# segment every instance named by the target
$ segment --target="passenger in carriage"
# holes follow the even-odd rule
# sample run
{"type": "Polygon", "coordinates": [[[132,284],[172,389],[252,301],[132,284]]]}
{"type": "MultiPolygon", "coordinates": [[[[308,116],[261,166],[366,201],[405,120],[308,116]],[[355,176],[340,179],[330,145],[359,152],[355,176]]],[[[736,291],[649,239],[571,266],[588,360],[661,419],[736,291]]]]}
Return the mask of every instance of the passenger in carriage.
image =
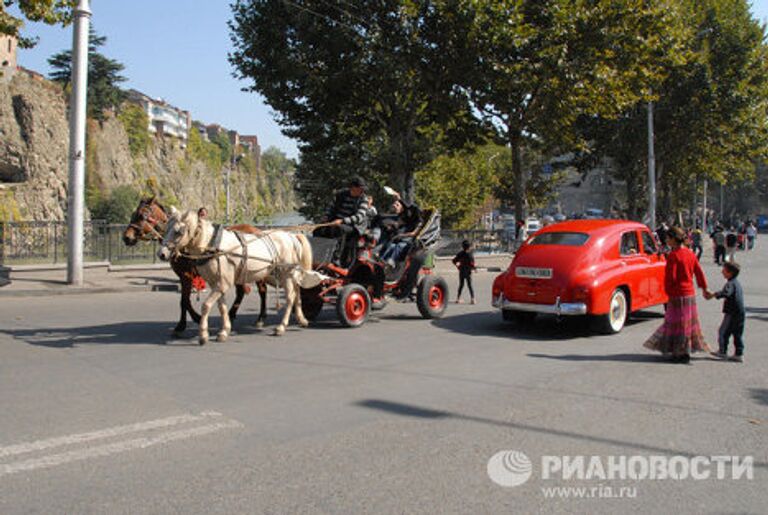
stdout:
{"type": "Polygon", "coordinates": [[[349,183],[348,188],[336,193],[334,200],[322,221],[331,225],[318,228],[313,232],[313,236],[339,239],[340,254],[337,259],[340,266],[348,267],[354,258],[354,249],[357,238],[365,232],[368,226],[369,204],[368,198],[365,194],[366,185],[364,180],[360,177],[354,177],[349,183]]]}
{"type": "Polygon", "coordinates": [[[396,195],[392,207],[393,211],[397,216],[389,225],[389,232],[391,237],[381,251],[380,256],[383,261],[392,268],[396,267],[397,263],[403,260],[412,244],[414,239],[422,225],[421,215],[421,211],[415,203],[411,204],[406,203],[399,195],[396,195]]]}

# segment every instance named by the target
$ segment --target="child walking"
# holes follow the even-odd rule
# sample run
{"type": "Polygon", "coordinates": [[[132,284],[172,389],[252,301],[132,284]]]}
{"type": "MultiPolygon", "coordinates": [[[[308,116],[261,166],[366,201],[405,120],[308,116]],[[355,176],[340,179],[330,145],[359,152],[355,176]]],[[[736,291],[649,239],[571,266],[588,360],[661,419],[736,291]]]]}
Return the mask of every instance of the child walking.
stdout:
{"type": "Polygon", "coordinates": [[[705,298],[709,299],[713,298],[724,299],[723,308],[724,317],[719,330],[719,351],[713,355],[724,359],[728,358],[727,351],[730,337],[733,336],[735,348],[735,353],[729,360],[743,362],[743,354],[744,350],[743,335],[745,320],[745,309],[742,288],[737,278],[740,272],[740,266],[732,260],[725,263],[722,269],[722,274],[727,281],[724,287],[718,292],[705,291],[705,298]]]}
{"type": "Polygon", "coordinates": [[[457,296],[456,303],[461,303],[461,296],[464,285],[466,283],[471,299],[471,304],[475,304],[475,296],[473,287],[471,274],[475,268],[475,263],[472,251],[472,244],[467,240],[462,241],[462,250],[454,257],[452,261],[459,271],[459,286],[457,296]]]}

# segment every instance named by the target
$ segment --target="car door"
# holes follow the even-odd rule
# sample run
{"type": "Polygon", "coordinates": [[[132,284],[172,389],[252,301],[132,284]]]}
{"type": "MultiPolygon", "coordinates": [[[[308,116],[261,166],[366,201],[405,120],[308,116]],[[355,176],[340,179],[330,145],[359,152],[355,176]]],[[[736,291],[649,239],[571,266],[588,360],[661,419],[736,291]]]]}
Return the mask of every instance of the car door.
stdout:
{"type": "Polygon", "coordinates": [[[621,264],[624,270],[623,277],[625,283],[629,287],[630,291],[632,310],[639,308],[647,304],[650,296],[650,281],[645,272],[650,262],[649,257],[640,251],[641,249],[637,230],[629,230],[622,233],[620,244],[620,258],[621,264]]]}
{"type": "Polygon", "coordinates": [[[649,292],[648,305],[654,305],[666,302],[664,286],[664,276],[666,263],[662,253],[661,254],[651,233],[647,229],[640,232],[643,246],[643,253],[649,257],[648,269],[646,273],[649,283],[649,292]]]}

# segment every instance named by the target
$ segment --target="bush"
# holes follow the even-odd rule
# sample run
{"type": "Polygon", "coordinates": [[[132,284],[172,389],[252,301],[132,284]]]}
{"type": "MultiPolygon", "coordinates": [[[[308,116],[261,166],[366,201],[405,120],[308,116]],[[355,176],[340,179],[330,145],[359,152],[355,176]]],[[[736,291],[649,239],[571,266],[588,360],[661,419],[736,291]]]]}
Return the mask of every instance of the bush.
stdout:
{"type": "Polygon", "coordinates": [[[105,220],[109,223],[127,223],[140,200],[140,195],[138,191],[130,186],[125,185],[115,188],[107,198],[101,198],[96,201],[91,213],[93,219],[101,219],[105,220]]]}
{"type": "Polygon", "coordinates": [[[141,107],[131,104],[126,104],[118,116],[123,125],[128,135],[130,153],[134,157],[145,154],[150,140],[148,128],[149,124],[149,119],[147,114],[141,107]]]}

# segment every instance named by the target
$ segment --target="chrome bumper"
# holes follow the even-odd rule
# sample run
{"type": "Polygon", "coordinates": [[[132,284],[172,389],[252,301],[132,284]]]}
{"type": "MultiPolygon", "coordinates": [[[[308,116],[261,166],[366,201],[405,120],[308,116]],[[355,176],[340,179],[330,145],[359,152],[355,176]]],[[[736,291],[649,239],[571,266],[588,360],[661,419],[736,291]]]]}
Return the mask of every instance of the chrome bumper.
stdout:
{"type": "Polygon", "coordinates": [[[497,308],[504,310],[508,310],[529,312],[570,316],[584,315],[587,314],[587,307],[585,303],[561,303],[558,296],[554,305],[545,304],[540,304],[513,302],[507,300],[502,294],[493,300],[492,305],[497,308]]]}

